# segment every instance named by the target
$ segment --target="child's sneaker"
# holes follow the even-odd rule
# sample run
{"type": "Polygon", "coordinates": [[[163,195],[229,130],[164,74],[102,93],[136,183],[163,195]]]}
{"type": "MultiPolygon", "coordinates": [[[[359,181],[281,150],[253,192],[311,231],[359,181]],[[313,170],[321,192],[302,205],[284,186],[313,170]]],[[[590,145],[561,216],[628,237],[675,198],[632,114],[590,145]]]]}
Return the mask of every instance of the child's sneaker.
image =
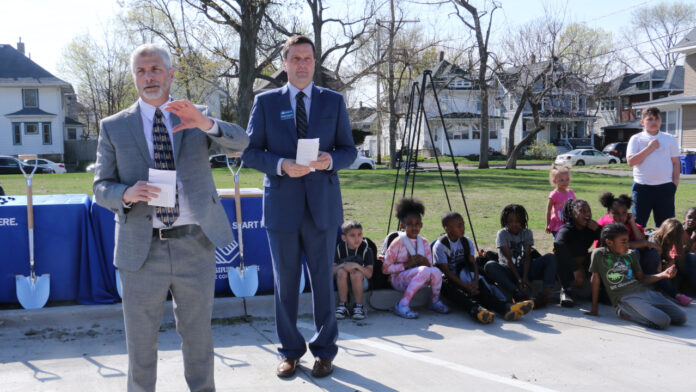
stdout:
{"type": "Polygon", "coordinates": [[[692,299],[691,297],[685,295],[680,293],[681,294],[677,294],[675,298],[676,298],[677,302],[682,306],[687,306],[691,303],[692,299]]]}
{"type": "Polygon", "coordinates": [[[524,315],[528,314],[530,312],[534,309],[534,302],[530,300],[519,302],[510,306],[508,312],[504,316],[505,321],[515,321],[524,315]]]}
{"type": "Polygon", "coordinates": [[[365,319],[366,315],[365,309],[364,308],[362,304],[355,304],[355,305],[352,311],[352,319],[357,320],[361,320],[365,319]]]}
{"type": "Polygon", "coordinates": [[[407,305],[400,305],[397,301],[397,303],[394,308],[395,314],[403,318],[409,319],[413,319],[418,318],[419,314],[416,312],[411,310],[409,306],[407,305]]]}
{"type": "Polygon", "coordinates": [[[337,307],[336,310],[336,317],[338,320],[342,320],[349,316],[350,314],[347,308],[343,302],[340,302],[337,307]]]}
{"type": "Polygon", "coordinates": [[[438,300],[437,302],[433,303],[434,302],[429,302],[428,304],[428,308],[438,313],[445,314],[446,314],[450,312],[450,308],[443,303],[442,301],[438,300]]]}
{"type": "Polygon", "coordinates": [[[490,311],[483,307],[479,306],[476,316],[477,320],[483,324],[488,324],[493,322],[494,318],[494,313],[490,311]]]}
{"type": "Polygon", "coordinates": [[[625,313],[621,308],[617,306],[615,309],[616,315],[620,318],[626,320],[630,320],[630,316],[625,313]]]}
{"type": "Polygon", "coordinates": [[[560,305],[563,307],[570,308],[574,306],[574,300],[572,299],[570,290],[561,289],[560,296],[560,305]]]}

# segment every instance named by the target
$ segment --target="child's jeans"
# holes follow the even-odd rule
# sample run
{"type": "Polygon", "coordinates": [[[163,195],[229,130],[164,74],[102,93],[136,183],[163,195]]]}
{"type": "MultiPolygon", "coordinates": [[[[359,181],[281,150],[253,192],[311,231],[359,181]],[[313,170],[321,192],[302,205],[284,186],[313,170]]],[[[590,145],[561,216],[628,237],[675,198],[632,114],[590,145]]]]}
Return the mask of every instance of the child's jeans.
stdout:
{"type": "Polygon", "coordinates": [[[442,282],[442,272],[436,267],[432,267],[418,266],[390,276],[390,282],[395,290],[405,292],[400,302],[401,306],[408,306],[411,300],[418,290],[429,284],[431,288],[431,301],[434,303],[439,300],[442,282]]]}
{"type": "MultiPolygon", "coordinates": [[[[532,260],[529,271],[529,280],[542,278],[545,287],[554,285],[557,271],[557,264],[555,254],[548,253],[548,254],[532,260]]],[[[493,260],[485,264],[484,270],[487,278],[495,282],[505,290],[510,293],[514,293],[517,287],[517,283],[512,272],[506,264],[503,264],[493,260]]],[[[524,270],[521,262],[517,267],[518,274],[522,277],[524,270]]]]}
{"type": "Polygon", "coordinates": [[[658,329],[666,329],[670,324],[681,325],[687,321],[686,313],[676,304],[657,291],[650,289],[641,292],[633,293],[626,295],[619,300],[617,307],[621,312],[621,315],[626,317],[630,320],[648,327],[658,329]]]}

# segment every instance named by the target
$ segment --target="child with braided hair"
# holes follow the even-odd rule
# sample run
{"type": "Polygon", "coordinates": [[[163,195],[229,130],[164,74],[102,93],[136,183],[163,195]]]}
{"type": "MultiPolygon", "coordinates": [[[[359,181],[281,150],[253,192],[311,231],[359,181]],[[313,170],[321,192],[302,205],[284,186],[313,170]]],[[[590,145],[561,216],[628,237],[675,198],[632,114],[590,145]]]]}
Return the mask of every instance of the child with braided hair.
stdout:
{"type": "Polygon", "coordinates": [[[431,297],[428,306],[431,310],[440,313],[449,313],[450,309],[440,301],[440,294],[442,282],[442,273],[437,267],[433,266],[431,249],[428,241],[419,234],[422,228],[422,217],[426,209],[420,200],[413,198],[403,198],[396,204],[396,216],[404,232],[391,242],[385,254],[382,268],[382,272],[389,275],[389,281],[396,290],[404,292],[403,296],[394,309],[395,313],[401,317],[411,319],[418,317],[418,312],[412,311],[409,305],[411,300],[418,290],[427,285],[431,286],[431,297]]]}

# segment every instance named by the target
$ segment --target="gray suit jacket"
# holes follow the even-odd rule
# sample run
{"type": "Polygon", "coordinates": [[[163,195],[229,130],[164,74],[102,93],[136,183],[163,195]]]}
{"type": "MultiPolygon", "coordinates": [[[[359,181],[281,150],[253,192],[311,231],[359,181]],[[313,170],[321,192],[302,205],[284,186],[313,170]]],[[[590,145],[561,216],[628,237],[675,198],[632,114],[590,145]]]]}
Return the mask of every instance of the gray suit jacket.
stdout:
{"type": "MultiPolygon", "coordinates": [[[[155,213],[154,208],[143,202],[136,203],[130,208],[123,208],[122,196],[126,189],[141,180],[148,180],[148,169],[154,167],[145,139],[138,102],[130,107],[101,121],[93,190],[96,202],[115,213],[116,226],[114,263],[118,268],[134,271],[140,269],[148,254],[152,238],[152,218],[155,213]]],[[[226,152],[242,151],[247,145],[249,140],[244,130],[239,126],[221,121],[217,121],[222,136],[212,137],[198,129],[186,129],[173,134],[173,143],[177,166],[177,174],[185,189],[192,210],[204,233],[217,247],[224,247],[234,240],[227,217],[218,197],[210,169],[208,152],[211,142],[217,143],[226,152]]],[[[180,123],[179,118],[172,114],[171,121],[173,127],[180,123]]],[[[197,106],[206,115],[206,107],[197,106]]]]}

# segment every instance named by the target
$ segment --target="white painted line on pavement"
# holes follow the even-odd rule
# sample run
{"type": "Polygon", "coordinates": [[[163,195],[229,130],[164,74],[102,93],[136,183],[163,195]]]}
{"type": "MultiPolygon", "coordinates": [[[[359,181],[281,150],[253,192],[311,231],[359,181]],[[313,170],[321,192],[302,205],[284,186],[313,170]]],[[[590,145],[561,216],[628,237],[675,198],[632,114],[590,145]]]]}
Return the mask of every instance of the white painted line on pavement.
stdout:
{"type": "MultiPolygon", "coordinates": [[[[403,349],[356,336],[343,332],[339,332],[339,337],[344,340],[348,340],[401,356],[427,363],[433,365],[442,367],[482,379],[507,385],[529,391],[536,392],[557,392],[554,390],[518,380],[504,377],[459,364],[443,360],[422,354],[412,352],[403,349]]],[[[298,322],[298,327],[314,331],[314,326],[308,323],[298,322]]]]}

